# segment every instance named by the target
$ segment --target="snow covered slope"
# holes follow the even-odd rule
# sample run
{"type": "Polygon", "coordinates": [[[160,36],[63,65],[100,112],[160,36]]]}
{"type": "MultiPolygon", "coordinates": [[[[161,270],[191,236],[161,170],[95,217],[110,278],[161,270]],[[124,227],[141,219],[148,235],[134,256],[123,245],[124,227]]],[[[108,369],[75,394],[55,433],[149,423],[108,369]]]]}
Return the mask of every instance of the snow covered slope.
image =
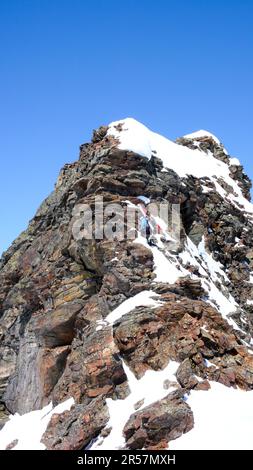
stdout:
{"type": "Polygon", "coordinates": [[[54,413],[55,414],[60,414],[70,409],[74,402],[75,401],[71,398],[53,408],[52,403],[44,407],[43,409],[30,412],[21,416],[18,413],[10,417],[9,421],[0,432],[0,450],[5,450],[9,445],[11,449],[20,450],[43,450],[47,447],[40,441],[54,413]]]}
{"type": "MultiPolygon", "coordinates": [[[[210,151],[206,152],[202,151],[198,148],[194,150],[178,144],[158,134],[151,131],[145,126],[139,122],[131,118],[127,118],[123,120],[114,122],[109,125],[108,135],[112,135],[119,140],[119,148],[123,150],[128,150],[143,156],[149,159],[154,155],[162,160],[165,169],[168,168],[173,170],[181,177],[192,175],[198,178],[208,177],[215,185],[217,191],[225,198],[227,196],[236,207],[241,207],[246,211],[253,214],[253,207],[243,195],[241,189],[231,177],[229,165],[215,158],[210,151]],[[227,194],[218,181],[219,177],[233,189],[233,193],[227,194]]],[[[212,134],[206,131],[200,131],[184,137],[193,140],[204,136],[211,137],[216,143],[220,144],[220,141],[212,134]]],[[[240,163],[232,159],[231,164],[240,163]]]]}
{"type": "Polygon", "coordinates": [[[210,391],[192,391],[189,397],[188,401],[194,413],[195,425],[191,431],[180,438],[171,442],[170,449],[177,450],[181,449],[186,450],[253,450],[253,440],[252,436],[253,428],[253,392],[247,392],[237,389],[228,389],[222,385],[212,382],[210,391]]]}
{"type": "Polygon", "coordinates": [[[208,131],[204,130],[201,130],[185,135],[184,138],[189,138],[187,139],[195,140],[207,137],[211,137],[211,139],[212,139],[219,145],[221,144],[220,140],[213,134],[208,131]]]}

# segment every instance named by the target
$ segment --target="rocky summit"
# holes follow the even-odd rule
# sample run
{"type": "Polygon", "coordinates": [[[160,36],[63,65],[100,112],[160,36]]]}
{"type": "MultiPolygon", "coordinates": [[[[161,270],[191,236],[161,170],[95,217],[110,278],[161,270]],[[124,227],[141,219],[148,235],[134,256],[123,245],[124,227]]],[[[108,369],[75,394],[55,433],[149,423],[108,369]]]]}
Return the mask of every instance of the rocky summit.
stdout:
{"type": "MultiPolygon", "coordinates": [[[[233,416],[233,433],[239,448],[241,435],[253,433],[252,407],[246,407],[247,421],[242,409],[253,397],[253,207],[250,201],[251,183],[238,160],[230,156],[220,141],[207,131],[200,131],[180,138],[173,142],[152,132],[133,119],[128,118],[93,131],[92,142],[81,145],[79,161],[63,166],[53,191],[41,205],[28,227],[12,244],[0,260],[0,425],[0,445],[1,449],[38,448],[69,450],[92,449],[159,449],[190,448],[209,444],[213,449],[217,444],[209,440],[222,430],[229,434],[231,426],[228,416],[233,416]],[[152,207],[158,207],[168,214],[168,226],[160,213],[153,214],[152,207]],[[143,219],[150,230],[143,233],[143,219]],[[214,427],[207,436],[212,421],[214,427]]],[[[223,434],[222,446],[228,445],[223,434]]]]}

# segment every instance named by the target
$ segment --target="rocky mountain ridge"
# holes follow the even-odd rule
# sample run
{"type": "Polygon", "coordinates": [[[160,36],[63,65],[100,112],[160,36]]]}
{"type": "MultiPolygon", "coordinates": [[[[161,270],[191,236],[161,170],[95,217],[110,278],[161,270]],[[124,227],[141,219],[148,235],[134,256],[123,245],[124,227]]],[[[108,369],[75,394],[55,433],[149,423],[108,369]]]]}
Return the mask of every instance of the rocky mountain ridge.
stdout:
{"type": "MultiPolygon", "coordinates": [[[[252,320],[253,308],[253,207],[250,201],[251,184],[238,160],[230,157],[221,143],[212,135],[204,131],[180,138],[175,143],[153,133],[131,118],[101,127],[94,132],[91,143],[81,145],[79,161],[63,166],[54,191],[41,205],[26,231],[19,236],[0,260],[0,419],[5,423],[9,413],[26,413],[43,408],[52,400],[55,406],[73,397],[72,409],[53,415],[41,441],[48,449],[117,448],[158,449],[165,448],[197,425],[187,398],[194,393],[210,394],[215,383],[236,389],[253,390],[252,320]],[[104,207],[119,203],[125,215],[129,207],[139,208],[142,196],[155,203],[180,204],[181,234],[179,246],[172,249],[166,236],[159,236],[157,246],[150,246],[137,230],[134,239],[117,240],[74,238],[73,233],[74,215],[81,204],[94,208],[98,196],[103,198],[104,207]]],[[[109,212],[104,219],[111,221],[109,212]]]]}

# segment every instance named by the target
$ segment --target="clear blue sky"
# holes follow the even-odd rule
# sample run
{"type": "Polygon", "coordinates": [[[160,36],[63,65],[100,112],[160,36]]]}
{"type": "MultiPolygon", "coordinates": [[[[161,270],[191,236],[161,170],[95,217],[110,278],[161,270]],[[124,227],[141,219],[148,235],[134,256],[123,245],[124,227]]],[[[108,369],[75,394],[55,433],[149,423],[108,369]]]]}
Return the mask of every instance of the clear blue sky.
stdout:
{"type": "Polygon", "coordinates": [[[93,128],[129,116],[134,117],[160,133],[172,138],[203,128],[215,133],[225,144],[231,154],[238,156],[252,178],[253,74],[252,54],[253,44],[253,0],[188,0],[183,1],[155,0],[0,0],[0,147],[1,163],[0,212],[1,216],[0,253],[24,229],[38,206],[51,190],[62,165],[78,158],[79,144],[89,140],[93,128]]]}

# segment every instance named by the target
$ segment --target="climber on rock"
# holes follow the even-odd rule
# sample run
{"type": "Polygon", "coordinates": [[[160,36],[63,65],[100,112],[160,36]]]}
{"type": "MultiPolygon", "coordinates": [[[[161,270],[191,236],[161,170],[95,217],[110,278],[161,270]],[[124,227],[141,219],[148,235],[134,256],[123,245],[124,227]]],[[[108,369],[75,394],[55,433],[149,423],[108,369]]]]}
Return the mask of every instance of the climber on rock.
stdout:
{"type": "Polygon", "coordinates": [[[151,245],[151,238],[152,228],[150,222],[150,215],[148,211],[145,216],[141,217],[141,235],[146,238],[148,244],[151,245]]]}

